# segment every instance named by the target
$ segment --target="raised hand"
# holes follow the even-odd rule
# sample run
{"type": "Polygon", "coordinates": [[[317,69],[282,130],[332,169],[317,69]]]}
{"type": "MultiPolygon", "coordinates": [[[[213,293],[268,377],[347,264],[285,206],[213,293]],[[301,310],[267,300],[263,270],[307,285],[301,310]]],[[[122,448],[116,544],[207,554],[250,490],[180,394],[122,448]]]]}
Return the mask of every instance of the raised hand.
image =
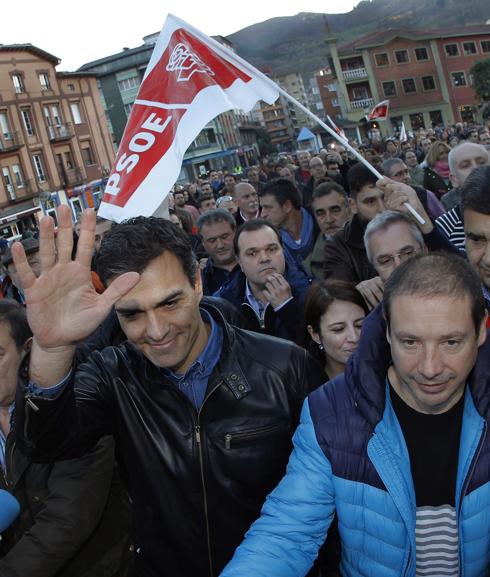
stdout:
{"type": "MultiPolygon", "coordinates": [[[[47,217],[42,219],[40,225],[40,248],[41,274],[37,279],[28,263],[21,243],[15,243],[12,248],[12,255],[20,282],[25,294],[27,317],[34,336],[33,355],[39,361],[40,353],[53,354],[53,358],[57,356],[72,356],[74,345],[89,336],[105,318],[116,301],[134,287],[139,278],[139,274],[131,272],[122,275],[114,280],[103,294],[97,294],[92,284],[90,267],[93,251],[95,231],[95,214],[92,210],[84,211],[76,256],[72,261],[73,237],[70,208],[62,205],[58,210],[58,219],[59,225],[55,241],[53,218],[47,217]]],[[[69,361],[60,363],[65,366],[69,361]]]]}
{"type": "Polygon", "coordinates": [[[408,203],[425,221],[425,225],[421,225],[418,221],[415,221],[421,230],[423,234],[430,233],[433,229],[433,225],[416,192],[412,187],[406,184],[384,177],[375,184],[384,191],[384,203],[387,209],[400,211],[410,215],[411,214],[404,203],[408,203]]]}

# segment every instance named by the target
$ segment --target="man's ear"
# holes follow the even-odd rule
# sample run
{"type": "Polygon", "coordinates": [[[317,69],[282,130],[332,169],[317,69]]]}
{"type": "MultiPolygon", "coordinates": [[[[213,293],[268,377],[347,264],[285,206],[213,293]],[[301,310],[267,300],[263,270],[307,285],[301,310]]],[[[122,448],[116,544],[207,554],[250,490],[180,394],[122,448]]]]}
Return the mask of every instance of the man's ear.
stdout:
{"type": "Polygon", "coordinates": [[[348,204],[350,211],[352,215],[357,214],[357,206],[355,200],[351,197],[349,197],[348,200],[348,204]]]}
{"type": "Polygon", "coordinates": [[[460,182],[458,177],[452,173],[450,173],[449,176],[450,181],[453,187],[453,188],[457,188],[460,186],[460,182]]]}

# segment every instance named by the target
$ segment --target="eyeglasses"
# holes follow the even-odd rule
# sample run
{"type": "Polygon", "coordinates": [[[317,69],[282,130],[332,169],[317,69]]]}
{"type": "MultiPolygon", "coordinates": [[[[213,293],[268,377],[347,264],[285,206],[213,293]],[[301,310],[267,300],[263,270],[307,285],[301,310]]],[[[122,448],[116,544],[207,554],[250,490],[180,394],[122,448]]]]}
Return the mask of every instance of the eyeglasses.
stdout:
{"type": "Polygon", "coordinates": [[[224,202],[228,202],[233,201],[233,197],[229,196],[221,196],[223,197],[219,197],[216,202],[216,206],[218,207],[224,202]]]}
{"type": "Polygon", "coordinates": [[[377,265],[380,267],[387,267],[393,264],[396,264],[396,258],[403,262],[411,257],[421,250],[421,248],[411,247],[407,247],[396,254],[390,255],[385,255],[381,256],[376,259],[377,265]]]}

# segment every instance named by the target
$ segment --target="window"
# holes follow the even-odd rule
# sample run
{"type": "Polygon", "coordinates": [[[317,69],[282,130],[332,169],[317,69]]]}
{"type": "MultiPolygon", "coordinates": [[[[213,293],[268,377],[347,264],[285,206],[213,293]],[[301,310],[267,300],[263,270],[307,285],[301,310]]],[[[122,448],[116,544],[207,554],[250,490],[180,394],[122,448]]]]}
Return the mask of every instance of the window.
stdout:
{"type": "Polygon", "coordinates": [[[17,188],[23,188],[25,185],[24,179],[22,173],[20,166],[16,164],[12,165],[12,170],[14,174],[16,184],[17,188]]]}
{"type": "Polygon", "coordinates": [[[133,104],[134,103],[128,103],[124,105],[124,109],[128,117],[130,116],[133,104]]]}
{"type": "Polygon", "coordinates": [[[75,85],[71,83],[70,82],[67,86],[67,89],[72,92],[76,91],[75,90],[75,85]]]}
{"type": "Polygon", "coordinates": [[[483,53],[490,53],[490,40],[481,40],[480,43],[481,49],[483,53]]]}
{"type": "Polygon", "coordinates": [[[451,76],[452,82],[455,87],[465,86],[467,85],[465,73],[463,72],[451,72],[451,76]]]}
{"type": "Polygon", "coordinates": [[[81,113],[79,103],[75,102],[71,103],[70,102],[70,106],[72,117],[75,125],[76,124],[82,124],[83,122],[81,113]]]}
{"type": "Polygon", "coordinates": [[[22,75],[18,74],[13,74],[12,76],[12,80],[14,87],[15,91],[17,94],[22,93],[25,91],[24,86],[22,75]]]}
{"type": "Polygon", "coordinates": [[[424,91],[428,91],[435,90],[436,86],[435,85],[435,81],[433,76],[423,76],[422,79],[423,89],[424,91]]]}
{"type": "Polygon", "coordinates": [[[395,51],[395,59],[398,65],[399,64],[409,63],[408,51],[406,50],[399,50],[395,51]]]}
{"type": "Polygon", "coordinates": [[[16,200],[16,194],[15,189],[13,185],[9,169],[8,167],[3,167],[2,170],[4,180],[4,184],[10,199],[11,200],[16,200]]]}
{"type": "Polygon", "coordinates": [[[1,136],[6,140],[11,140],[12,136],[10,131],[8,118],[7,113],[3,112],[1,113],[0,114],[0,126],[1,136]]]}
{"type": "Polygon", "coordinates": [[[417,92],[416,91],[416,86],[415,79],[413,78],[405,78],[407,79],[402,79],[403,91],[404,89],[405,94],[409,94],[417,92]]]}
{"type": "Polygon", "coordinates": [[[353,87],[352,92],[352,96],[354,101],[369,99],[367,87],[362,86],[358,86],[360,87],[353,87]]]}
{"type": "Polygon", "coordinates": [[[338,107],[339,105],[339,103],[338,98],[333,98],[331,102],[331,103],[333,107],[338,107]]]}
{"type": "Polygon", "coordinates": [[[458,56],[459,54],[459,48],[457,44],[447,44],[444,46],[445,50],[446,56],[451,57],[458,56]]]}
{"type": "Polygon", "coordinates": [[[429,114],[431,121],[432,124],[437,126],[442,125],[443,125],[443,118],[442,113],[439,109],[434,111],[430,111],[429,114]]]}
{"type": "Polygon", "coordinates": [[[42,158],[40,154],[34,154],[32,157],[33,162],[37,177],[38,182],[42,183],[47,181],[45,172],[42,158]]]}
{"type": "Polygon", "coordinates": [[[425,129],[425,123],[424,118],[422,113],[416,113],[414,114],[410,114],[409,116],[411,125],[413,130],[425,129]]]}
{"type": "Polygon", "coordinates": [[[41,87],[41,90],[45,91],[50,89],[49,75],[46,73],[39,73],[39,75],[38,75],[41,87]]]}
{"type": "Polygon", "coordinates": [[[64,154],[65,165],[68,170],[70,170],[74,168],[73,160],[72,155],[70,151],[65,151],[64,154]]]}
{"type": "Polygon", "coordinates": [[[463,51],[465,55],[473,55],[477,53],[476,45],[475,42],[470,41],[472,42],[464,42],[463,45],[463,51]]]}
{"type": "Polygon", "coordinates": [[[396,86],[394,81],[387,81],[382,83],[384,93],[385,97],[396,96],[397,92],[396,91],[396,86]]]}
{"type": "Polygon", "coordinates": [[[429,59],[428,52],[426,47],[419,47],[414,50],[415,54],[415,57],[417,61],[425,61],[429,59]]]}
{"type": "Polygon", "coordinates": [[[139,82],[139,77],[135,76],[124,80],[118,81],[118,85],[121,92],[123,92],[138,87],[140,83],[139,82]]]}
{"type": "Polygon", "coordinates": [[[389,65],[389,61],[388,54],[386,53],[377,53],[376,55],[375,53],[375,58],[376,66],[380,67],[389,65]]]}
{"type": "Polygon", "coordinates": [[[95,164],[93,158],[92,150],[91,149],[90,145],[86,145],[85,147],[81,149],[83,161],[86,166],[90,166],[95,164]]]}
{"type": "Polygon", "coordinates": [[[30,136],[34,135],[34,129],[32,123],[31,114],[29,109],[22,109],[21,112],[23,122],[26,133],[30,136]]]}
{"type": "Polygon", "coordinates": [[[336,84],[334,83],[331,83],[327,84],[327,90],[330,92],[335,92],[336,90],[336,84]]]}

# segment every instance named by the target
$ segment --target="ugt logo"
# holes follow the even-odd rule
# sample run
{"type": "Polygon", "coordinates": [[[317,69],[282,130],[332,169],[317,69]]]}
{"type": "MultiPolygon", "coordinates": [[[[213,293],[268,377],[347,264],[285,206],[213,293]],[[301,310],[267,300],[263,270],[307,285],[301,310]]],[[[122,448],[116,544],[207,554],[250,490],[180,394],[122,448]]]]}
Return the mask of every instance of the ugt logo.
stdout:
{"type": "Polygon", "coordinates": [[[178,71],[177,82],[185,82],[189,80],[194,73],[206,73],[214,77],[214,72],[193,52],[183,43],[178,43],[174,48],[170,56],[169,61],[166,67],[166,71],[178,71]]]}

